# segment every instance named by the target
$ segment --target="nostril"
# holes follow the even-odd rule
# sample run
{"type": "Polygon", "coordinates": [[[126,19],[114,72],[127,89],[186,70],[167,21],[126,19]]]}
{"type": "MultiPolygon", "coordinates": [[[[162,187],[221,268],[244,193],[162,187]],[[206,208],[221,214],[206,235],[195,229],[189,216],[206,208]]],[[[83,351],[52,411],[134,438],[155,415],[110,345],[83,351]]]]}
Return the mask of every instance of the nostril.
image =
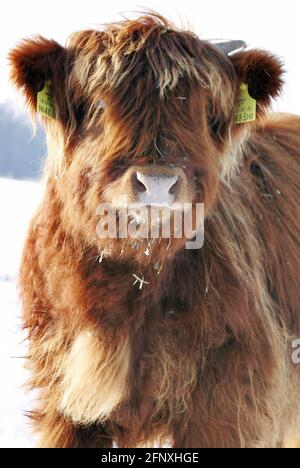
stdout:
{"type": "Polygon", "coordinates": [[[142,178],[140,174],[136,172],[135,171],[132,175],[132,186],[134,190],[134,192],[143,193],[147,191],[147,188],[145,184],[142,180],[142,178]]]}
{"type": "Polygon", "coordinates": [[[178,176],[177,176],[175,181],[170,188],[169,191],[170,194],[174,195],[178,192],[179,188],[180,180],[178,176]]]}

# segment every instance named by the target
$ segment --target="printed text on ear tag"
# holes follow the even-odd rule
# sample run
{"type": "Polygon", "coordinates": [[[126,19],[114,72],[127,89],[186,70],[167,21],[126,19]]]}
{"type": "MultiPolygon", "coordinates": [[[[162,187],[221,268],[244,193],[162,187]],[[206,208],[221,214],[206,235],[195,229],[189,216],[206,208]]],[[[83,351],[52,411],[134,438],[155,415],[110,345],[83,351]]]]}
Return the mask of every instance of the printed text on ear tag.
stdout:
{"type": "Polygon", "coordinates": [[[256,100],[249,95],[248,85],[244,83],[240,87],[240,91],[238,99],[236,116],[235,119],[235,123],[238,124],[255,121],[256,119],[256,112],[257,104],[256,100]]]}
{"type": "Polygon", "coordinates": [[[55,118],[55,110],[54,106],[52,89],[51,82],[50,80],[47,80],[43,89],[37,93],[37,112],[41,114],[43,116],[50,118],[55,118]]]}

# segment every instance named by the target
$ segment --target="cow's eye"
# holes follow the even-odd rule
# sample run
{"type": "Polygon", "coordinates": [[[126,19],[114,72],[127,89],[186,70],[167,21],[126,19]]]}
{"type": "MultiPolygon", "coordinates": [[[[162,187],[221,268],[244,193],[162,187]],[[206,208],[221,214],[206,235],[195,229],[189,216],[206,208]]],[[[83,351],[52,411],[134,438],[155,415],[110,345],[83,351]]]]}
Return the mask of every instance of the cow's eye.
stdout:
{"type": "Polygon", "coordinates": [[[212,138],[216,141],[219,141],[223,139],[226,133],[228,122],[225,121],[223,116],[221,115],[217,115],[215,111],[212,106],[209,106],[207,112],[207,116],[208,128],[212,138]]]}
{"type": "Polygon", "coordinates": [[[78,127],[82,125],[86,112],[86,103],[85,101],[81,101],[77,106],[75,110],[75,115],[78,127]]]}
{"type": "Polygon", "coordinates": [[[77,126],[80,127],[83,123],[85,117],[88,112],[91,116],[96,113],[100,113],[104,110],[106,106],[103,100],[99,100],[97,101],[93,104],[88,103],[86,100],[82,99],[77,105],[75,109],[75,115],[77,123],[77,126]]]}
{"type": "Polygon", "coordinates": [[[211,135],[214,137],[217,135],[218,135],[220,124],[219,120],[216,118],[212,116],[208,119],[208,124],[211,135]]]}

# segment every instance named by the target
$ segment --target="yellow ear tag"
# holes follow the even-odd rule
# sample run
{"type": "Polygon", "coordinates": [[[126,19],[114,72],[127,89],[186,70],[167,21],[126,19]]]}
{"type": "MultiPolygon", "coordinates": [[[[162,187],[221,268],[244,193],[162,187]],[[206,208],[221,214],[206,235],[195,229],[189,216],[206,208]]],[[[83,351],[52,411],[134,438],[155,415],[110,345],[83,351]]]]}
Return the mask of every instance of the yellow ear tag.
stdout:
{"type": "Polygon", "coordinates": [[[47,80],[43,89],[37,93],[37,112],[41,114],[43,116],[50,118],[55,118],[55,111],[53,97],[52,89],[52,85],[50,80],[47,80]]]}
{"type": "Polygon", "coordinates": [[[237,109],[235,120],[235,124],[240,124],[255,121],[256,117],[257,101],[249,95],[248,84],[243,83],[240,87],[240,93],[238,98],[237,109]]]}

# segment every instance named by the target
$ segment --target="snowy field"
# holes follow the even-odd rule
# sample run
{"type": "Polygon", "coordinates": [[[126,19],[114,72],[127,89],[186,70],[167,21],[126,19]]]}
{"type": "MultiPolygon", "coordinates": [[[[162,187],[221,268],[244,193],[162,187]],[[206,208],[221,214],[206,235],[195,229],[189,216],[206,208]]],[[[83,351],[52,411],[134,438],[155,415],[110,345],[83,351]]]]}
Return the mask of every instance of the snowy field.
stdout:
{"type": "Polygon", "coordinates": [[[41,185],[33,182],[23,182],[0,178],[0,214],[1,218],[0,229],[0,307],[1,311],[0,326],[0,368],[1,372],[0,389],[0,448],[10,448],[33,447],[34,441],[29,429],[27,419],[24,415],[25,411],[30,408],[30,397],[21,389],[25,379],[25,372],[23,368],[24,359],[21,358],[27,353],[20,325],[20,310],[16,287],[17,272],[24,239],[28,225],[41,196],[41,185]]]}

